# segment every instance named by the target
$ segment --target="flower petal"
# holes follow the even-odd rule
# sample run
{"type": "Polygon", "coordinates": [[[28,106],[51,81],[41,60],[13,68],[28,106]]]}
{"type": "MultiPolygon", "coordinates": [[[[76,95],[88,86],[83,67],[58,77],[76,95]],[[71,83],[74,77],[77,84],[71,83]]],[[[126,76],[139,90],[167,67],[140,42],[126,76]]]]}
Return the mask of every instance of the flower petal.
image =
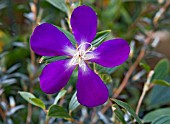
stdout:
{"type": "Polygon", "coordinates": [[[78,77],[78,81],[76,85],[77,89],[77,96],[79,103],[85,106],[90,107],[94,107],[103,104],[107,101],[108,97],[108,90],[106,86],[97,74],[95,74],[86,64],[85,71],[83,67],[79,67],[78,77]]]}
{"type": "Polygon", "coordinates": [[[73,33],[79,45],[83,42],[87,42],[91,43],[94,38],[96,34],[97,28],[97,18],[96,14],[93,10],[93,9],[87,6],[83,5],[84,6],[80,6],[75,9],[74,10],[71,16],[71,25],[73,33]]]}
{"type": "Polygon", "coordinates": [[[53,62],[45,66],[45,67],[42,72],[40,76],[40,86],[43,91],[44,92],[48,94],[52,94],[57,92],[63,88],[67,83],[72,73],[75,68],[75,66],[70,66],[69,63],[70,60],[62,60],[54,62],[53,62]]]}
{"type": "Polygon", "coordinates": [[[38,54],[44,56],[52,56],[65,55],[69,54],[64,50],[67,49],[69,46],[69,48],[73,48],[72,44],[71,43],[67,37],[65,36],[66,35],[54,26],[50,24],[46,23],[44,23],[36,27],[32,35],[31,34],[30,44],[33,51],[38,54]]]}
{"type": "Polygon", "coordinates": [[[128,58],[130,50],[130,48],[127,42],[124,40],[120,38],[117,39],[109,40],[103,43],[97,48],[92,52],[94,56],[94,58],[90,59],[90,61],[95,62],[103,66],[108,67],[114,67],[119,65],[126,61],[128,58]]]}

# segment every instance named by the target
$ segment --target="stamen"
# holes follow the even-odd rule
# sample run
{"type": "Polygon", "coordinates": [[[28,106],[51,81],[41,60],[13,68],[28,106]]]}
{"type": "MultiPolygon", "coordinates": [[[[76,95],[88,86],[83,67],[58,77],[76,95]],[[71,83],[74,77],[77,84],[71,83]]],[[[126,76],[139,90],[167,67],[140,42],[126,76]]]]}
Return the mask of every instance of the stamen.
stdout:
{"type": "Polygon", "coordinates": [[[79,65],[85,72],[86,68],[85,60],[87,60],[91,59],[95,57],[93,53],[93,51],[91,51],[93,47],[90,43],[86,42],[85,42],[81,44],[77,47],[76,52],[73,56],[73,57],[70,62],[70,65],[79,65]],[[87,44],[91,46],[86,50],[86,46],[87,44]]]}

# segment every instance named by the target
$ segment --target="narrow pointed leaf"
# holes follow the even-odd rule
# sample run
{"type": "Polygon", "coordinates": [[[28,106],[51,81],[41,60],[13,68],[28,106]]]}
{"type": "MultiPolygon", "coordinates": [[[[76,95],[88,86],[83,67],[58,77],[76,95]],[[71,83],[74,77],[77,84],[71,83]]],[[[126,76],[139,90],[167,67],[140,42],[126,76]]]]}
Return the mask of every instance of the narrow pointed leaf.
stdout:
{"type": "Polygon", "coordinates": [[[56,97],[54,101],[54,104],[57,104],[60,98],[61,98],[65,95],[67,91],[63,89],[63,90],[60,91],[56,97]]]}
{"type": "Polygon", "coordinates": [[[77,99],[77,95],[76,97],[77,92],[75,92],[72,97],[69,104],[69,111],[71,112],[75,110],[80,104],[77,99]]]}
{"type": "Polygon", "coordinates": [[[114,104],[113,107],[115,108],[114,112],[116,116],[119,120],[120,122],[121,120],[122,124],[126,124],[126,121],[124,119],[124,114],[123,113],[117,104],[114,104]]]}
{"type": "Polygon", "coordinates": [[[92,40],[92,45],[96,47],[99,46],[108,35],[111,31],[112,30],[103,30],[105,31],[98,32],[95,37],[93,41],[92,40]]]}
{"type": "Polygon", "coordinates": [[[135,113],[134,111],[128,104],[116,99],[112,99],[115,103],[127,110],[136,120],[139,124],[143,124],[142,123],[140,119],[135,113]]]}
{"type": "Polygon", "coordinates": [[[159,85],[170,87],[170,83],[166,82],[168,81],[162,80],[154,80],[153,83],[159,85]]]}
{"type": "Polygon", "coordinates": [[[73,45],[77,44],[76,43],[76,41],[74,37],[69,31],[65,30],[62,28],[58,26],[56,26],[58,29],[64,33],[73,45]]]}
{"type": "Polygon", "coordinates": [[[41,63],[46,62],[44,63],[49,63],[60,60],[67,59],[69,57],[65,56],[56,56],[54,57],[42,56],[40,60],[38,61],[41,63]]]}

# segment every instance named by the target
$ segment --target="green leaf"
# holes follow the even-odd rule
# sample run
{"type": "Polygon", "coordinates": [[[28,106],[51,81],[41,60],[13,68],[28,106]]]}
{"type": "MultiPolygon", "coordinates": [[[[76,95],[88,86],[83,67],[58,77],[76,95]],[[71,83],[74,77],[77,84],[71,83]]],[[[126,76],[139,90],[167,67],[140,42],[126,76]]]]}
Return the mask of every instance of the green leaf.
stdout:
{"type": "Polygon", "coordinates": [[[65,30],[62,28],[58,26],[56,26],[58,29],[64,33],[74,46],[77,44],[75,38],[74,37],[69,31],[65,30]]]}
{"type": "Polygon", "coordinates": [[[77,99],[77,95],[76,97],[77,92],[77,90],[73,95],[70,101],[69,106],[69,111],[71,112],[75,110],[80,104],[77,99]]]}
{"type": "Polygon", "coordinates": [[[103,30],[105,31],[98,32],[95,37],[93,41],[92,40],[92,45],[96,47],[99,46],[108,35],[111,31],[112,30],[103,30]]]}
{"type": "Polygon", "coordinates": [[[59,60],[67,59],[69,57],[65,56],[58,56],[54,57],[42,56],[40,60],[40,64],[41,63],[44,62],[49,63],[59,60]],[[42,61],[43,62],[41,62],[41,61],[42,61]]]}
{"type": "Polygon", "coordinates": [[[31,100],[34,104],[35,105],[43,109],[45,109],[45,105],[44,105],[43,101],[37,98],[30,98],[31,100]]]}
{"type": "Polygon", "coordinates": [[[162,109],[158,109],[150,112],[144,116],[143,121],[146,123],[152,122],[152,121],[161,116],[168,115],[170,115],[170,108],[160,108],[162,109]]]}
{"type": "Polygon", "coordinates": [[[170,87],[170,83],[166,82],[168,81],[162,80],[154,80],[153,83],[159,85],[166,86],[170,87]]]}
{"type": "Polygon", "coordinates": [[[45,106],[43,102],[41,102],[43,101],[37,98],[32,94],[28,92],[21,91],[17,92],[27,101],[30,103],[43,109],[45,109],[45,106]]]}
{"type": "Polygon", "coordinates": [[[169,69],[169,61],[167,59],[163,59],[159,61],[157,65],[156,65],[154,69],[154,73],[152,77],[151,82],[156,79],[160,79],[159,80],[163,79],[167,76],[169,69]]]}
{"type": "Polygon", "coordinates": [[[120,66],[117,66],[113,68],[109,68],[101,66],[97,64],[96,63],[96,68],[97,72],[102,73],[106,73],[111,74],[116,71],[119,67],[120,66]]]}
{"type": "Polygon", "coordinates": [[[67,91],[63,89],[63,90],[60,91],[54,101],[54,104],[57,104],[58,100],[63,97],[66,93],[67,91]]]}
{"type": "Polygon", "coordinates": [[[99,74],[99,75],[103,82],[104,81],[106,83],[111,83],[112,81],[112,77],[108,74],[99,74]]]}
{"type": "Polygon", "coordinates": [[[119,121],[123,123],[121,124],[126,124],[126,121],[124,119],[124,114],[123,113],[117,104],[114,104],[113,107],[115,108],[114,112],[119,121]]]}
{"type": "Polygon", "coordinates": [[[148,64],[144,63],[141,62],[140,65],[143,69],[144,68],[148,73],[150,70],[150,66],[148,64]]]}
{"type": "Polygon", "coordinates": [[[121,12],[121,13],[124,18],[126,22],[126,23],[130,24],[132,21],[130,16],[127,10],[123,7],[122,6],[120,10],[121,12]]]}
{"type": "Polygon", "coordinates": [[[51,105],[49,109],[48,114],[49,117],[62,118],[71,118],[68,113],[67,113],[63,107],[56,105],[51,105]]]}
{"type": "Polygon", "coordinates": [[[66,13],[68,9],[67,8],[66,3],[65,5],[65,0],[45,0],[55,7],[62,11],[66,13]]]}
{"type": "Polygon", "coordinates": [[[160,116],[154,120],[153,121],[151,124],[170,124],[170,115],[162,115],[164,116],[160,116]]]}
{"type": "Polygon", "coordinates": [[[156,106],[164,105],[168,103],[170,103],[170,88],[169,87],[161,86],[156,85],[155,87],[154,85],[154,87],[151,91],[148,98],[149,103],[148,107],[151,108],[158,107],[156,106]]]}
{"type": "Polygon", "coordinates": [[[140,119],[135,113],[134,111],[128,104],[116,99],[111,99],[120,106],[127,110],[136,120],[139,124],[143,124],[142,123],[140,119]]]}

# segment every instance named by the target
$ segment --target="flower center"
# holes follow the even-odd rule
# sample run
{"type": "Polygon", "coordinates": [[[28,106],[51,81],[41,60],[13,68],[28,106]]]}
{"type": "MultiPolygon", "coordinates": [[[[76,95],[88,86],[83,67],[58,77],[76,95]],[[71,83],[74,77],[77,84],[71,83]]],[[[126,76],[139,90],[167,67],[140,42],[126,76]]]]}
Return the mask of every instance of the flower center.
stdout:
{"type": "Polygon", "coordinates": [[[91,52],[92,48],[92,45],[90,43],[86,42],[85,42],[81,44],[80,44],[76,50],[76,51],[73,57],[70,62],[70,65],[79,65],[81,67],[85,70],[86,65],[85,64],[85,60],[88,60],[94,58],[94,55],[92,51],[91,52]],[[90,46],[87,50],[86,47],[88,46],[90,45],[90,46]]]}

